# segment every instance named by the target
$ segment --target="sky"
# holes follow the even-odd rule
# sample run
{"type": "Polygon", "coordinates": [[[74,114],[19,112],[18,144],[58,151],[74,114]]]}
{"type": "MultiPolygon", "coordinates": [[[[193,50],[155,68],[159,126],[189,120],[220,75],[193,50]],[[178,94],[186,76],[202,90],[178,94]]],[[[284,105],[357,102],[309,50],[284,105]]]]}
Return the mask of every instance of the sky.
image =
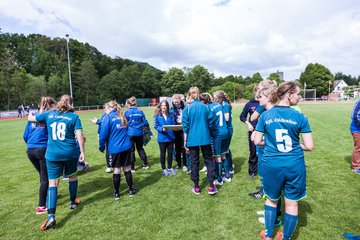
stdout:
{"type": "Polygon", "coordinates": [[[193,67],[201,64],[217,77],[231,75],[251,76],[258,72],[265,78],[275,71],[283,72],[285,80],[298,79],[309,63],[319,63],[325,66],[334,74],[338,72],[354,76],[360,76],[360,0],[221,0],[58,0],[0,0],[0,28],[3,33],[41,34],[51,37],[65,37],[68,33],[71,38],[91,45],[110,57],[119,57],[148,63],[155,67],[165,71],[172,67],[193,67]]]}

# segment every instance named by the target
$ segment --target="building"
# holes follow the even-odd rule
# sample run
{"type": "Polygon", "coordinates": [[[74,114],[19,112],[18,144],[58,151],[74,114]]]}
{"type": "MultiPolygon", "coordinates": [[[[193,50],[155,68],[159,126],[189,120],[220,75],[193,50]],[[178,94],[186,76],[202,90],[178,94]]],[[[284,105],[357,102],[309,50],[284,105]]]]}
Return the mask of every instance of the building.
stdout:
{"type": "Polygon", "coordinates": [[[340,99],[343,99],[345,94],[344,89],[345,87],[349,87],[348,86],[344,80],[335,80],[334,83],[334,90],[331,92],[337,94],[340,99]]]}

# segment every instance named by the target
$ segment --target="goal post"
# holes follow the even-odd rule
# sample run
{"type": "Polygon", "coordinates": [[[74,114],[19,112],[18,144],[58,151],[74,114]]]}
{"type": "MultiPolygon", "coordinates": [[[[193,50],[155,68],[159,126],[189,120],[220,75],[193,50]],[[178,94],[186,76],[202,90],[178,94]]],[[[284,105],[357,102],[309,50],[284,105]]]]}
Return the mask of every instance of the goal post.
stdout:
{"type": "Polygon", "coordinates": [[[301,92],[302,97],[304,101],[316,101],[316,89],[302,89],[301,92]]]}

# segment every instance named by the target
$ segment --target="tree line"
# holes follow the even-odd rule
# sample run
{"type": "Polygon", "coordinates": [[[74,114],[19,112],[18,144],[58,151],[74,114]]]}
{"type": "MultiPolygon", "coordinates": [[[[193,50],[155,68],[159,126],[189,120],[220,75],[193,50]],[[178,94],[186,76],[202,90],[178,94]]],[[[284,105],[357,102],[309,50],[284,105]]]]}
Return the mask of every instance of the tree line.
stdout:
{"type": "MultiPolygon", "coordinates": [[[[252,91],[255,85],[265,78],[259,73],[244,77],[231,75],[217,78],[204,67],[199,65],[189,68],[171,68],[166,71],[162,71],[146,63],[125,59],[117,56],[112,58],[103,54],[94,47],[87,43],[83,43],[71,38],[69,42],[73,97],[76,106],[100,105],[107,101],[115,99],[120,102],[132,96],[140,98],[155,98],[161,96],[170,96],[174,93],[186,93],[190,86],[198,86],[201,91],[213,92],[219,89],[224,90],[229,96],[231,100],[252,98],[252,91]]],[[[56,99],[65,94],[69,94],[69,84],[66,38],[52,38],[38,34],[25,35],[21,34],[2,33],[0,28],[0,110],[9,109],[14,109],[19,105],[37,103],[42,95],[49,95],[56,99]]],[[[320,64],[309,64],[298,80],[302,85],[305,81],[308,88],[317,88],[317,94],[321,96],[328,91],[327,84],[335,79],[343,79],[350,85],[357,85],[360,77],[354,77],[340,73],[334,75],[325,67],[320,64]]],[[[271,73],[267,78],[280,82],[280,76],[276,73],[271,73]]]]}

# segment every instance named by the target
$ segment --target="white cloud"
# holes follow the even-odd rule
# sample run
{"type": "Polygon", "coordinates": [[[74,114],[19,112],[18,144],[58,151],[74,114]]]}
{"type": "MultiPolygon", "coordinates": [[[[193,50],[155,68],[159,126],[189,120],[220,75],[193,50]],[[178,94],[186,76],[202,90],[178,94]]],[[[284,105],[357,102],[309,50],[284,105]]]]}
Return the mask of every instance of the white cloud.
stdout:
{"type": "Polygon", "coordinates": [[[63,37],[66,33],[80,41],[87,42],[109,56],[118,56],[146,62],[164,70],[172,66],[183,67],[192,67],[197,64],[201,64],[216,74],[251,75],[259,71],[264,77],[277,70],[284,71],[286,79],[298,78],[308,63],[315,62],[323,64],[333,72],[341,71],[347,74],[359,75],[358,65],[360,65],[358,44],[360,35],[360,4],[357,0],[311,1],[261,0],[255,1],[235,0],[159,0],[155,1],[139,0],[80,1],[40,0],[14,0],[10,1],[0,0],[0,20],[4,23],[1,27],[3,32],[20,33],[38,33],[56,37],[63,37]]]}

